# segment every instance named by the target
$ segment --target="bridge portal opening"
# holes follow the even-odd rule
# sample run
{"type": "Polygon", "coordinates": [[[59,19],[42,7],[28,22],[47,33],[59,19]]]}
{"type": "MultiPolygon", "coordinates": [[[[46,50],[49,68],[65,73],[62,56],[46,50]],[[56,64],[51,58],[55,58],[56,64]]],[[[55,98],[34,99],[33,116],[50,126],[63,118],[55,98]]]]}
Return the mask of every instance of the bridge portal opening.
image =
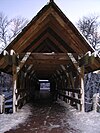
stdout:
{"type": "Polygon", "coordinates": [[[50,84],[49,80],[45,80],[47,79],[43,80],[39,80],[40,86],[40,91],[45,90],[51,91],[50,90],[50,84]]]}

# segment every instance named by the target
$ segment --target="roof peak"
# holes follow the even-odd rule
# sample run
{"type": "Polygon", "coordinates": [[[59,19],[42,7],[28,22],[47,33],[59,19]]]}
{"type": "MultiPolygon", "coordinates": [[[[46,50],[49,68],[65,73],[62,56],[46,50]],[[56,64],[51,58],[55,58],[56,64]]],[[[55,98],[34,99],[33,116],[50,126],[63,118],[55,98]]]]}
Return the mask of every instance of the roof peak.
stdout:
{"type": "Polygon", "coordinates": [[[50,4],[52,2],[54,2],[54,0],[50,0],[50,4]]]}

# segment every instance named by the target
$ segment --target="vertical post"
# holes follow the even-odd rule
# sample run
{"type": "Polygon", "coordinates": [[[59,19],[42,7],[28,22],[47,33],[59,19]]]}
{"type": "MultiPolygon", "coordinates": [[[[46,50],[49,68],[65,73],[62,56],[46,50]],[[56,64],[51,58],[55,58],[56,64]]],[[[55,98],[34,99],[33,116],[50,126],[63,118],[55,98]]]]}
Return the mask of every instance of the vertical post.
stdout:
{"type": "Polygon", "coordinates": [[[1,95],[0,96],[0,113],[4,113],[5,111],[5,104],[4,106],[5,102],[5,98],[3,94],[1,95]]]}
{"type": "Polygon", "coordinates": [[[12,67],[13,71],[13,112],[14,114],[17,110],[16,103],[16,97],[17,83],[17,68],[14,63],[12,67]]]}
{"type": "Polygon", "coordinates": [[[5,96],[6,95],[2,94],[3,102],[3,113],[5,113],[5,96]]]}
{"type": "Polygon", "coordinates": [[[98,105],[97,105],[99,101],[99,93],[95,94],[93,96],[93,109],[96,113],[97,111],[97,109],[98,105]]]}
{"type": "Polygon", "coordinates": [[[81,77],[80,75],[81,79],[81,100],[80,111],[84,112],[85,111],[84,102],[84,67],[83,65],[80,69],[81,77]]]}
{"type": "Polygon", "coordinates": [[[17,103],[16,98],[17,84],[17,63],[18,63],[16,54],[14,50],[11,50],[10,53],[11,58],[12,62],[12,66],[13,80],[13,112],[14,114],[17,110],[17,103]]]}

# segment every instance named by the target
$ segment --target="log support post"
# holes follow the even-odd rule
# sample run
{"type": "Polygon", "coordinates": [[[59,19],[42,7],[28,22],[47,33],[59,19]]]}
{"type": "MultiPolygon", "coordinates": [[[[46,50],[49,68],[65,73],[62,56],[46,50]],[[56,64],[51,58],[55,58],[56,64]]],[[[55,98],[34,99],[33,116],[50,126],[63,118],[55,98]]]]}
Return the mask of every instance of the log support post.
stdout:
{"type": "Polygon", "coordinates": [[[14,114],[17,110],[17,108],[16,103],[17,105],[16,101],[16,97],[17,83],[17,69],[15,65],[13,65],[13,112],[14,114]]]}
{"type": "Polygon", "coordinates": [[[80,84],[81,88],[81,100],[80,111],[84,112],[85,111],[84,102],[84,67],[83,65],[80,69],[81,77],[80,75],[81,79],[79,80],[81,80],[80,84]]]}
{"type": "Polygon", "coordinates": [[[17,57],[14,51],[11,51],[12,61],[12,67],[13,81],[13,112],[14,114],[17,110],[17,93],[16,95],[17,91],[17,80],[18,78],[17,75],[18,77],[17,72],[17,67],[18,69],[17,64],[18,63],[16,59],[17,59],[17,57]]]}

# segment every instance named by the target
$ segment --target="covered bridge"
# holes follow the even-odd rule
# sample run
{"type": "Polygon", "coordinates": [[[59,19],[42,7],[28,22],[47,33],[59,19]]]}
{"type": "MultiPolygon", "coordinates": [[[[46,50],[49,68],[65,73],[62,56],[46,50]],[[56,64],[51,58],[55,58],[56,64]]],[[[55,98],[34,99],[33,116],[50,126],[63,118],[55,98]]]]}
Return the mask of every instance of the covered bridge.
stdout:
{"type": "Polygon", "coordinates": [[[94,50],[71,22],[63,13],[55,3],[53,0],[49,0],[51,1],[41,9],[38,13],[31,21],[22,31],[9,45],[2,53],[0,56],[0,71],[2,71],[12,75],[13,77],[13,112],[17,111],[17,107],[18,108],[30,99],[30,94],[34,93],[39,87],[39,80],[49,80],[51,93],[60,98],[64,100],[72,105],[74,105],[81,110],[84,111],[84,74],[100,69],[100,58],[94,56],[94,50]]]}

